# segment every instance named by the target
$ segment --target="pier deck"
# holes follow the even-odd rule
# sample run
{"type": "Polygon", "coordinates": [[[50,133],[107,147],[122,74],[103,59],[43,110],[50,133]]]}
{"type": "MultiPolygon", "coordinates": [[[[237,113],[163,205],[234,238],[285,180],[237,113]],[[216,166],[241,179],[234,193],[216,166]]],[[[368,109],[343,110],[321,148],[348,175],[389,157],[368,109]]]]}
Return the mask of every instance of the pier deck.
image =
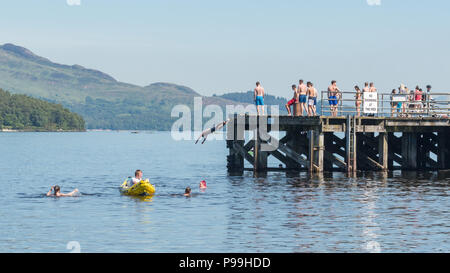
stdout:
{"type": "Polygon", "coordinates": [[[235,114],[227,125],[227,147],[229,151],[227,168],[230,174],[237,175],[242,175],[244,170],[244,161],[250,162],[254,173],[273,171],[307,171],[312,172],[335,171],[351,172],[371,170],[375,171],[400,169],[405,170],[437,170],[450,169],[450,120],[446,118],[422,117],[356,117],[352,116],[338,117],[323,116],[309,117],[239,115],[235,114]],[[275,157],[280,164],[274,166],[268,166],[268,157],[275,157]],[[244,137],[246,132],[253,132],[253,138],[247,141],[244,137]],[[276,138],[270,132],[276,132],[284,137],[276,138]]]}

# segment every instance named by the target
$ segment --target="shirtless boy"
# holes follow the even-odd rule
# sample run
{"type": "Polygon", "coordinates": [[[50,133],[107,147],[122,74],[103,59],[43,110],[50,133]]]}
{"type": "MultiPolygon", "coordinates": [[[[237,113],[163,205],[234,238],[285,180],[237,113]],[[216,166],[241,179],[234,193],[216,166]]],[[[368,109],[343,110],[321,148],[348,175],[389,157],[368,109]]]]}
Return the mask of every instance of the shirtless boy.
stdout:
{"type": "Polygon", "coordinates": [[[339,89],[336,84],[336,81],[333,80],[328,88],[328,96],[330,107],[331,112],[333,117],[335,117],[337,116],[338,98],[340,90],[339,89]]]}
{"type": "Polygon", "coordinates": [[[303,115],[304,110],[308,115],[307,100],[307,86],[305,85],[303,80],[299,80],[299,85],[297,90],[298,90],[300,106],[300,116],[304,116],[303,115]]]}
{"type": "Polygon", "coordinates": [[[365,82],[365,87],[363,88],[363,92],[370,92],[370,90],[369,83],[367,82],[365,82]]]}
{"type": "Polygon", "coordinates": [[[260,115],[262,108],[262,115],[264,115],[264,95],[265,97],[264,89],[259,82],[256,83],[256,87],[254,90],[254,97],[258,115],[260,115]]]}
{"type": "MultiPolygon", "coordinates": [[[[297,91],[297,87],[296,85],[292,85],[292,89],[294,92],[293,98],[289,101],[288,102],[285,106],[288,112],[288,115],[291,116],[293,111],[291,112],[290,106],[291,106],[299,102],[299,95],[297,91]]],[[[296,106],[293,106],[293,107],[294,108],[296,106]]]]}
{"type": "Polygon", "coordinates": [[[308,116],[316,116],[316,112],[317,96],[317,91],[313,84],[314,83],[308,82],[307,87],[308,87],[307,91],[308,99],[308,116]]]}

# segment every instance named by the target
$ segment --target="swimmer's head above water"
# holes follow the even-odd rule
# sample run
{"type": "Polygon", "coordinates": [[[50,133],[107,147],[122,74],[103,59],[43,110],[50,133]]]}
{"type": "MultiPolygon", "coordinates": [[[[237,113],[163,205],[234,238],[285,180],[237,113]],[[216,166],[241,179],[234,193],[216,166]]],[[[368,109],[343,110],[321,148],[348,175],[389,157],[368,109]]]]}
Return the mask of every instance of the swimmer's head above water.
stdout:
{"type": "Polygon", "coordinates": [[[60,194],[60,186],[56,185],[54,186],[53,187],[55,197],[59,192],[60,194]]]}
{"type": "Polygon", "coordinates": [[[201,181],[199,186],[201,190],[202,189],[206,189],[207,188],[206,181],[204,180],[202,181],[201,181]]]}
{"type": "Polygon", "coordinates": [[[78,189],[76,189],[73,191],[67,194],[61,193],[60,190],[60,186],[56,185],[54,186],[52,186],[50,190],[46,195],[49,196],[63,197],[70,196],[74,196],[79,193],[78,189]]]}
{"type": "Polygon", "coordinates": [[[190,196],[191,192],[191,188],[189,187],[188,186],[185,190],[184,196],[190,196]]]}

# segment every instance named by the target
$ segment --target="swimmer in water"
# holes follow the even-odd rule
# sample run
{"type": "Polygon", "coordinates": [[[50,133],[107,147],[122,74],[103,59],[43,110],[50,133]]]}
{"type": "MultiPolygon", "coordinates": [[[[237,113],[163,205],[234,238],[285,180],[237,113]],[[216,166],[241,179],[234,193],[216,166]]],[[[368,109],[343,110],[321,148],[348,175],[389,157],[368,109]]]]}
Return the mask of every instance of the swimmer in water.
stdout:
{"type": "Polygon", "coordinates": [[[53,185],[47,194],[47,196],[64,197],[71,197],[75,195],[75,194],[79,192],[78,189],[76,189],[73,191],[67,194],[61,193],[60,191],[60,187],[57,185],[54,186],[53,185]],[[54,193],[51,192],[55,191],[54,192],[54,193]]]}
{"type": "Polygon", "coordinates": [[[206,189],[207,188],[206,181],[204,180],[200,182],[199,188],[202,189],[206,189]]]}
{"type": "Polygon", "coordinates": [[[204,144],[209,134],[213,133],[218,130],[222,129],[229,121],[231,119],[227,119],[227,120],[217,125],[202,132],[201,136],[196,140],[195,144],[197,144],[202,137],[204,138],[201,144],[204,144]]]}
{"type": "Polygon", "coordinates": [[[189,187],[188,186],[185,190],[184,196],[186,197],[190,197],[191,195],[191,188],[189,187]]]}

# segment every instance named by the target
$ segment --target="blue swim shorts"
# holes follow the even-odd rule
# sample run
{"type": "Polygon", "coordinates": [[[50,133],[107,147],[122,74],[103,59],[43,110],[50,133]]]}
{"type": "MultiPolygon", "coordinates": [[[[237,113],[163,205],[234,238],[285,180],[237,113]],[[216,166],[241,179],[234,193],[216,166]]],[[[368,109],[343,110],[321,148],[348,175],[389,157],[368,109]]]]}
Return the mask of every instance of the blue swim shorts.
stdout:
{"type": "Polygon", "coordinates": [[[329,104],[332,105],[338,105],[337,101],[337,97],[335,96],[330,96],[329,99],[329,104]]]}
{"type": "Polygon", "coordinates": [[[258,96],[257,95],[256,100],[255,102],[257,106],[262,106],[264,105],[264,101],[262,96],[258,96]]]}
{"type": "Polygon", "coordinates": [[[300,95],[299,100],[300,103],[306,103],[307,97],[306,95],[300,95]]]}

